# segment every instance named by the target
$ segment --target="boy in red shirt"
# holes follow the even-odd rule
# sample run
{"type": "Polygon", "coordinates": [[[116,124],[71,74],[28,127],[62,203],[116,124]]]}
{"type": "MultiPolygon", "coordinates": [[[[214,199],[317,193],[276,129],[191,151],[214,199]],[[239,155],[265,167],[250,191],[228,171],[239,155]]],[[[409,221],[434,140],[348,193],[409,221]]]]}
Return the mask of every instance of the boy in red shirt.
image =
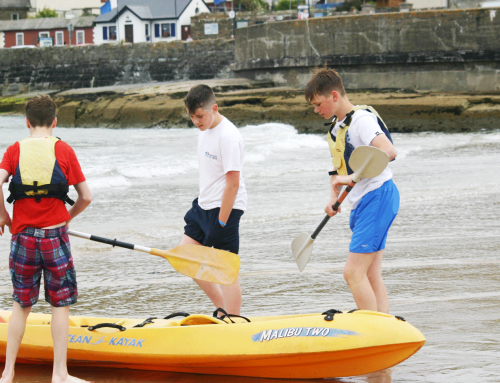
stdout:
{"type": "Polygon", "coordinates": [[[3,191],[0,187],[0,236],[4,233],[5,226],[9,227],[12,235],[9,265],[14,289],[12,314],[9,323],[5,366],[0,383],[12,383],[14,376],[14,367],[20,345],[23,337],[27,319],[32,307],[38,300],[41,275],[43,269],[45,285],[45,300],[51,305],[52,311],[51,325],[54,353],[54,363],[52,383],[73,383],[85,381],[68,375],[66,360],[69,325],[69,305],[75,303],[78,296],[76,278],[67,230],[69,222],[86,208],[91,203],[91,194],[74,151],[68,144],[51,135],[57,123],[55,102],[48,96],[32,98],[25,106],[27,126],[31,136],[12,145],[7,150],[0,165],[0,185],[12,177],[9,189],[11,193],[7,201],[14,202],[12,221],[5,207],[3,191]],[[71,184],[75,187],[78,197],[75,203],[66,195],[71,184]],[[65,206],[65,201],[72,206],[68,211],[65,206]]]}

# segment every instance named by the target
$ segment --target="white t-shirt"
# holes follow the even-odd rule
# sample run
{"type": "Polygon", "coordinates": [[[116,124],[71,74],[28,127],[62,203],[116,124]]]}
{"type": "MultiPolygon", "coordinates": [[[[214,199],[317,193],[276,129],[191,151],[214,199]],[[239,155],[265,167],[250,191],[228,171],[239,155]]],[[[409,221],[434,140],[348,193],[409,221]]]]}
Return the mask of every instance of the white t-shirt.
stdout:
{"type": "MultiPolygon", "coordinates": [[[[351,145],[355,148],[363,145],[370,146],[373,139],[380,134],[384,134],[378,123],[376,115],[365,110],[361,110],[354,113],[352,120],[347,132],[346,141],[346,146],[351,145]]],[[[392,179],[393,173],[387,166],[381,174],[373,178],[363,178],[357,182],[355,186],[348,195],[347,199],[351,204],[354,210],[364,195],[380,187],[387,181],[392,179]]],[[[333,128],[332,131],[335,136],[343,120],[337,122],[333,128]]]]}
{"type": "Polygon", "coordinates": [[[239,187],[233,209],[245,210],[247,203],[247,194],[242,173],[245,148],[242,137],[236,126],[224,117],[222,121],[215,127],[204,131],[200,131],[198,140],[199,178],[199,184],[200,192],[198,202],[199,206],[205,210],[213,209],[221,206],[223,193],[226,185],[225,174],[230,171],[240,171],[239,187]]]}

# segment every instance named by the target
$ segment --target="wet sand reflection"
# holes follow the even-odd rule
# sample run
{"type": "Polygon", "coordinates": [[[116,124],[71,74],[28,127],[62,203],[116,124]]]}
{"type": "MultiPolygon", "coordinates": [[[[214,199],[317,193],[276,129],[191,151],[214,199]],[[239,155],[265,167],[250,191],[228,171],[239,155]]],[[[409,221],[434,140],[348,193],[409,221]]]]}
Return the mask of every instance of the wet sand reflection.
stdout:
{"type": "MultiPolygon", "coordinates": [[[[293,383],[333,382],[352,383],[392,383],[392,373],[393,369],[387,369],[374,373],[355,377],[324,379],[311,379],[307,380],[252,378],[235,376],[207,375],[180,373],[108,368],[94,367],[69,367],[70,374],[86,380],[94,380],[98,383],[139,383],[146,382],[179,383],[293,383]]],[[[48,365],[16,365],[16,373],[15,382],[22,383],[30,383],[49,382],[52,374],[52,367],[48,365]]],[[[4,365],[0,364],[2,371],[4,365]]]]}

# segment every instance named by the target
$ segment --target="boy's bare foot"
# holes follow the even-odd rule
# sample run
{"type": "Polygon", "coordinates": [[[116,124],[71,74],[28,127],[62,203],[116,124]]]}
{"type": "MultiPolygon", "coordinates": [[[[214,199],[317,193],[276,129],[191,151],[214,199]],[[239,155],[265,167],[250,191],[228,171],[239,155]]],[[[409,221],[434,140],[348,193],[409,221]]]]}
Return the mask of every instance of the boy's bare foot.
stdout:
{"type": "MultiPolygon", "coordinates": [[[[52,383],[96,383],[93,381],[88,382],[90,381],[83,380],[73,376],[70,376],[69,373],[66,377],[66,379],[61,379],[57,377],[53,377],[52,379],[52,383]]],[[[4,383],[2,382],[0,381],[0,383],[4,383]]]]}
{"type": "Polygon", "coordinates": [[[14,372],[13,370],[11,374],[7,373],[6,374],[5,370],[0,378],[0,383],[12,383],[14,378],[14,372]]]}

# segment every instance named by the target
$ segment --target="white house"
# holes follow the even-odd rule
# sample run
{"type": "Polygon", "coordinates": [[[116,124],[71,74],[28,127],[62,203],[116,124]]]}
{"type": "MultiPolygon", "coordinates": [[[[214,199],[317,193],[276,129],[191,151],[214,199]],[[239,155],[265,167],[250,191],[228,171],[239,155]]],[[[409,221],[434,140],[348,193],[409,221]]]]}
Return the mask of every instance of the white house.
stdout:
{"type": "Polygon", "coordinates": [[[211,12],[203,0],[111,0],[101,8],[101,15],[96,18],[94,32],[94,43],[98,45],[108,43],[114,43],[127,42],[131,43],[148,42],[154,43],[162,41],[185,40],[190,34],[191,16],[201,13],[211,12]]]}

